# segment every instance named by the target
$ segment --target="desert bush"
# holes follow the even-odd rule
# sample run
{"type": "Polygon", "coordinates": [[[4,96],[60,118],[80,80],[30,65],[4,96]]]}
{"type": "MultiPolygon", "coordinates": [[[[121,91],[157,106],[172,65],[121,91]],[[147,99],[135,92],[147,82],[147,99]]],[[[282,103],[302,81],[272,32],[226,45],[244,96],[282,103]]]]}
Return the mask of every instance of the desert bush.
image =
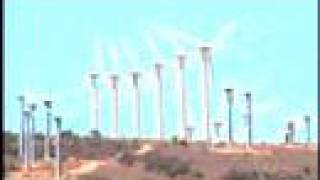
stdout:
{"type": "Polygon", "coordinates": [[[214,147],[226,147],[227,145],[227,143],[223,141],[221,141],[219,142],[215,144],[214,143],[214,147]]]}
{"type": "Polygon", "coordinates": [[[178,137],[176,136],[172,136],[171,141],[171,145],[175,146],[178,145],[178,137]]]}
{"type": "Polygon", "coordinates": [[[145,169],[151,171],[159,173],[163,172],[166,175],[173,178],[174,177],[178,176],[176,175],[181,175],[188,174],[190,170],[190,167],[187,161],[180,158],[174,156],[168,157],[163,157],[158,154],[154,153],[152,153],[146,158],[145,165],[145,169]]]}
{"type": "Polygon", "coordinates": [[[181,140],[177,143],[180,145],[186,147],[188,147],[188,143],[187,140],[183,140],[185,139],[181,140]]]}
{"type": "Polygon", "coordinates": [[[272,172],[264,170],[259,170],[255,169],[253,170],[241,169],[243,170],[235,169],[231,169],[224,177],[224,179],[233,180],[305,180],[303,176],[304,175],[299,174],[299,173],[279,172],[272,172]]]}
{"type": "Polygon", "coordinates": [[[95,130],[91,130],[90,133],[91,138],[98,140],[101,140],[102,136],[100,132],[101,131],[95,130]]]}
{"type": "Polygon", "coordinates": [[[91,173],[93,174],[80,175],[78,178],[78,180],[114,180],[113,178],[99,175],[95,174],[91,173]]]}
{"type": "Polygon", "coordinates": [[[303,166],[303,170],[304,174],[309,175],[311,174],[311,168],[308,166],[304,167],[303,166]]]}
{"type": "Polygon", "coordinates": [[[257,180],[258,177],[257,177],[255,173],[249,173],[245,171],[240,171],[236,169],[231,169],[224,177],[224,179],[229,180],[257,180]]]}
{"type": "Polygon", "coordinates": [[[11,155],[6,155],[5,153],[4,158],[4,168],[6,172],[11,171],[19,167],[19,164],[17,159],[15,159],[17,158],[11,155]]]}
{"type": "Polygon", "coordinates": [[[128,166],[132,166],[134,163],[135,159],[134,154],[133,156],[130,152],[126,151],[121,151],[123,152],[119,152],[115,155],[115,159],[120,163],[128,166]]]}
{"type": "Polygon", "coordinates": [[[18,152],[18,138],[19,138],[18,134],[10,132],[11,131],[6,131],[4,134],[4,152],[9,155],[9,154],[12,155],[16,155],[18,152]]]}
{"type": "Polygon", "coordinates": [[[130,149],[136,150],[140,149],[140,145],[138,139],[134,139],[130,141],[130,149]]]}
{"type": "Polygon", "coordinates": [[[171,177],[175,177],[180,174],[183,175],[188,173],[190,169],[189,165],[184,161],[182,161],[178,159],[173,158],[173,159],[170,160],[173,161],[173,162],[169,164],[168,168],[166,168],[167,172],[166,170],[167,175],[171,177]]]}
{"type": "Polygon", "coordinates": [[[145,156],[144,160],[145,162],[145,169],[149,171],[158,171],[156,172],[160,171],[160,159],[161,161],[159,154],[155,153],[149,153],[145,156]]]}
{"type": "Polygon", "coordinates": [[[129,148],[128,142],[125,140],[123,139],[115,142],[116,146],[116,151],[122,151],[130,149],[129,148]]]}
{"type": "Polygon", "coordinates": [[[201,172],[197,170],[193,170],[191,173],[191,176],[197,179],[203,179],[204,178],[204,174],[201,172]]]}

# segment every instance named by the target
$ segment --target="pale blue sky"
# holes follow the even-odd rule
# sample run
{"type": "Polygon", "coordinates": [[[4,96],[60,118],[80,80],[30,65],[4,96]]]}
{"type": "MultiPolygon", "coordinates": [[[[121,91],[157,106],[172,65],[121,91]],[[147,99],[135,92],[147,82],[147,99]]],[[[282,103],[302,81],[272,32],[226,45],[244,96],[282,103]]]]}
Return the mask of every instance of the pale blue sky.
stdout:
{"type": "MultiPolygon", "coordinates": [[[[43,95],[47,95],[51,90],[54,101],[55,113],[63,116],[63,129],[71,129],[82,134],[87,132],[89,127],[88,90],[84,82],[85,74],[97,66],[100,72],[115,71],[121,73],[120,126],[121,135],[130,136],[134,133],[130,116],[132,112],[131,103],[132,97],[128,74],[132,68],[142,70],[145,74],[142,84],[142,135],[147,136],[156,136],[154,100],[153,96],[154,90],[151,79],[153,63],[160,58],[165,63],[164,76],[164,114],[167,137],[176,134],[178,116],[177,105],[177,93],[175,87],[174,55],[178,50],[185,49],[188,53],[186,79],[189,117],[196,128],[196,136],[201,136],[201,86],[200,82],[201,72],[201,64],[196,46],[199,41],[212,41],[216,47],[213,56],[213,80],[211,117],[213,121],[220,118],[226,122],[225,98],[223,88],[234,87],[236,93],[234,119],[235,139],[244,140],[246,134],[242,134],[244,126],[244,98],[241,94],[246,90],[252,91],[254,104],[254,136],[256,141],[283,141],[283,133],[281,128],[285,128],[286,121],[294,119],[302,122],[303,114],[311,114],[312,140],[316,142],[317,121],[317,0],[280,0],[256,1],[252,0],[226,1],[151,1],[143,0],[139,1],[63,0],[5,0],[5,129],[18,132],[19,126],[19,104],[15,97],[24,92],[31,94],[32,101],[39,101],[43,95]],[[103,60],[97,60],[97,47],[103,48],[103,60]]],[[[100,85],[102,96],[102,121],[101,130],[103,134],[109,134],[111,127],[111,90],[101,80],[100,85]]],[[[38,129],[42,130],[45,114],[42,105],[36,114],[38,129]]],[[[302,126],[298,132],[298,139],[305,140],[304,130],[302,126]]],[[[223,136],[227,137],[227,129],[223,128],[223,136]]]]}

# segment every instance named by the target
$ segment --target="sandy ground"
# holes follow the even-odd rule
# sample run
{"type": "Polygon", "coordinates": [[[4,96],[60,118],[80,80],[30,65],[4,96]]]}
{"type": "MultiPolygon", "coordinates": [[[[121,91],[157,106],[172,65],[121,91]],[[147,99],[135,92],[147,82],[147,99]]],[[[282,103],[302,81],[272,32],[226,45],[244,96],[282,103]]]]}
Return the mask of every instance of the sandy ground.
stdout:
{"type": "MultiPolygon", "coordinates": [[[[26,173],[22,171],[12,172],[10,172],[6,178],[6,180],[31,180],[29,179],[36,180],[49,180],[54,179],[53,177],[54,173],[52,168],[50,169],[41,169],[33,170],[32,172],[26,173]]],[[[71,176],[76,176],[88,173],[93,172],[100,166],[106,166],[106,162],[105,161],[87,160],[82,160],[81,162],[80,160],[80,165],[67,169],[67,171],[63,172],[60,179],[62,180],[64,179],[68,179],[67,177],[71,176]]]]}
{"type": "Polygon", "coordinates": [[[272,151],[270,150],[257,150],[250,148],[233,148],[230,147],[226,148],[213,148],[209,151],[216,153],[225,154],[243,154],[248,153],[252,155],[259,156],[270,156],[272,155],[272,151]]]}
{"type": "Polygon", "coordinates": [[[87,161],[83,161],[82,165],[79,167],[78,168],[69,170],[67,173],[72,176],[84,174],[89,173],[95,171],[98,167],[100,163],[99,161],[93,160],[89,160],[87,161]]]}
{"type": "Polygon", "coordinates": [[[147,153],[155,149],[151,146],[153,145],[148,144],[144,144],[141,148],[141,149],[138,150],[134,153],[137,155],[142,155],[147,153]]]}

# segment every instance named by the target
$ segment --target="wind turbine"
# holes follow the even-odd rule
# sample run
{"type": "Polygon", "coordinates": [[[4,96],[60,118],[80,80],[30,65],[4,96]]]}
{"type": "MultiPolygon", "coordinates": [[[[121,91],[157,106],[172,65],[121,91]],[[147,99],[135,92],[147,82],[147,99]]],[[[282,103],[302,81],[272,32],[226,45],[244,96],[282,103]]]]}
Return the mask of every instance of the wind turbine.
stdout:
{"type": "Polygon", "coordinates": [[[25,121],[26,129],[24,143],[25,141],[24,146],[24,168],[25,172],[29,172],[28,171],[30,167],[30,158],[29,160],[30,152],[30,140],[29,142],[30,138],[30,112],[26,110],[24,110],[23,113],[25,121]]]}
{"type": "Polygon", "coordinates": [[[234,90],[231,88],[227,88],[226,90],[225,88],[226,96],[227,96],[228,108],[229,110],[228,111],[229,127],[229,143],[233,144],[231,143],[235,142],[233,141],[232,122],[232,110],[234,99],[234,90]]]}
{"type": "Polygon", "coordinates": [[[93,95],[92,93],[91,99],[93,103],[92,117],[91,122],[93,123],[91,129],[92,127],[91,131],[99,131],[99,104],[98,106],[99,100],[99,91],[97,85],[97,81],[99,77],[99,74],[94,72],[92,73],[90,73],[89,76],[91,84],[91,88],[93,91],[93,95]]]}
{"type": "Polygon", "coordinates": [[[50,142],[51,126],[51,122],[52,112],[51,114],[52,106],[52,100],[48,100],[50,99],[44,101],[44,104],[47,110],[46,117],[46,134],[44,144],[44,159],[48,161],[49,159],[50,161],[50,142]]]}
{"type": "Polygon", "coordinates": [[[112,102],[113,104],[113,132],[114,138],[118,138],[118,128],[119,114],[118,116],[119,108],[119,75],[117,74],[110,74],[111,86],[112,84],[113,98],[112,102]]]}
{"type": "Polygon", "coordinates": [[[209,129],[210,123],[210,86],[211,82],[210,80],[212,75],[211,71],[212,73],[212,46],[209,44],[204,43],[199,46],[199,48],[203,64],[203,103],[204,107],[203,112],[203,116],[205,121],[206,127],[206,137],[207,143],[211,142],[210,131],[210,127],[209,129]]]}
{"type": "Polygon", "coordinates": [[[307,133],[307,144],[308,146],[311,142],[310,131],[310,116],[309,115],[305,115],[304,117],[305,125],[307,133]]]}
{"type": "Polygon", "coordinates": [[[158,128],[159,138],[161,142],[164,138],[164,128],[163,115],[163,111],[162,90],[162,72],[163,64],[159,62],[158,62],[154,64],[155,71],[157,84],[155,85],[157,86],[156,88],[158,112],[157,111],[158,124],[158,128]]]}
{"type": "Polygon", "coordinates": [[[185,66],[186,54],[182,52],[177,54],[178,65],[179,69],[179,94],[180,106],[181,124],[181,128],[180,132],[182,133],[182,137],[183,139],[187,139],[187,131],[186,133],[187,127],[187,118],[186,97],[185,83],[184,76],[185,66]]]}
{"type": "Polygon", "coordinates": [[[18,100],[20,103],[21,118],[20,123],[20,130],[19,147],[19,157],[22,158],[23,158],[24,151],[23,148],[25,141],[24,142],[25,134],[25,123],[24,116],[25,102],[25,98],[22,94],[22,96],[18,96],[18,100]]]}
{"type": "Polygon", "coordinates": [[[251,94],[250,92],[246,92],[245,94],[247,106],[247,109],[248,113],[247,111],[248,125],[248,143],[250,147],[252,143],[252,118],[251,103],[252,101],[251,94]]]}
{"type": "Polygon", "coordinates": [[[29,109],[31,121],[31,148],[30,146],[31,153],[31,164],[34,165],[35,163],[36,155],[35,150],[36,146],[35,131],[36,127],[35,126],[35,116],[34,114],[37,108],[37,105],[34,103],[30,104],[29,105],[29,109]]]}
{"type": "Polygon", "coordinates": [[[288,129],[289,135],[288,133],[289,137],[288,135],[289,141],[292,145],[293,144],[295,140],[294,141],[295,137],[295,122],[293,121],[288,121],[288,125],[287,123],[288,127],[288,129]]]}
{"type": "Polygon", "coordinates": [[[97,37],[94,43],[94,61],[92,67],[91,65],[91,70],[92,71],[85,75],[87,75],[86,80],[89,80],[90,86],[89,84],[90,94],[90,100],[92,104],[89,104],[89,110],[91,114],[91,117],[89,121],[91,121],[91,127],[90,131],[91,133],[95,133],[95,132],[99,133],[100,122],[101,120],[100,116],[101,116],[100,111],[101,107],[100,102],[100,92],[97,84],[101,73],[102,74],[103,74],[104,68],[103,60],[104,58],[104,54],[102,41],[100,41],[97,37]]]}
{"type": "Polygon", "coordinates": [[[60,138],[61,130],[62,118],[60,116],[56,116],[54,119],[56,123],[57,132],[56,139],[56,159],[55,163],[56,171],[56,179],[59,180],[60,178],[60,138]]]}
{"type": "Polygon", "coordinates": [[[134,109],[134,121],[136,124],[137,132],[137,136],[140,140],[141,133],[141,129],[140,114],[140,96],[139,83],[139,78],[141,75],[142,74],[137,71],[133,71],[132,73],[131,71],[132,80],[134,91],[134,101],[133,105],[134,109]]]}

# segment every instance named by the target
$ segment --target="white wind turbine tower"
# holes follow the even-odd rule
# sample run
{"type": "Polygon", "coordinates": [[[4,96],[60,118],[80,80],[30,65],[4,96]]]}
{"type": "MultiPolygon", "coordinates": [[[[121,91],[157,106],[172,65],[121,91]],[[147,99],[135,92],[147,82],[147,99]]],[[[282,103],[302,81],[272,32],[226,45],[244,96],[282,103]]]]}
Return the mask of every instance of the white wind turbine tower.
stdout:
{"type": "Polygon", "coordinates": [[[113,94],[112,100],[113,116],[113,134],[114,138],[118,138],[118,129],[119,113],[118,115],[119,109],[119,75],[115,73],[114,74],[110,74],[110,78],[113,94]]]}
{"type": "Polygon", "coordinates": [[[23,112],[26,128],[24,139],[24,168],[25,172],[29,172],[28,171],[30,167],[30,112],[28,110],[24,110],[23,112]]]}
{"type": "Polygon", "coordinates": [[[248,126],[248,145],[251,146],[252,144],[252,99],[251,92],[247,92],[245,93],[246,101],[247,110],[248,126]]]}
{"type": "Polygon", "coordinates": [[[99,127],[101,126],[100,115],[100,110],[101,106],[100,101],[100,92],[98,86],[98,80],[100,76],[101,73],[103,73],[103,47],[101,41],[97,41],[95,42],[94,51],[95,55],[94,60],[93,69],[88,75],[88,76],[90,83],[90,101],[91,103],[89,108],[90,108],[91,117],[90,122],[91,120],[91,131],[99,131],[99,127]]]}
{"type": "Polygon", "coordinates": [[[31,132],[30,147],[29,145],[31,153],[30,155],[31,165],[34,166],[35,164],[36,157],[35,150],[36,145],[35,140],[36,142],[35,137],[35,128],[36,130],[35,123],[35,117],[34,112],[36,111],[37,107],[38,106],[35,103],[29,104],[29,113],[31,114],[29,114],[31,122],[31,132]]]}
{"type": "Polygon", "coordinates": [[[89,75],[91,87],[91,103],[92,103],[90,107],[91,109],[91,124],[92,122],[91,129],[93,131],[98,131],[99,127],[99,107],[98,103],[99,95],[99,91],[97,85],[97,80],[99,76],[99,74],[97,73],[90,73],[89,75]]]}
{"type": "Polygon", "coordinates": [[[210,80],[212,75],[211,71],[212,73],[212,46],[206,43],[204,43],[199,46],[199,48],[203,64],[203,109],[203,120],[205,121],[206,129],[206,137],[207,143],[211,142],[210,129],[210,91],[211,93],[210,86],[210,80]]]}
{"type": "Polygon", "coordinates": [[[309,145],[310,145],[311,141],[310,130],[310,118],[311,120],[310,115],[305,115],[304,118],[305,126],[307,133],[307,137],[306,141],[307,139],[306,144],[309,145]]]}
{"type": "MultiPolygon", "coordinates": [[[[25,160],[24,158],[25,163],[24,165],[26,171],[31,170],[35,166],[36,154],[36,139],[35,132],[36,128],[35,117],[35,112],[37,109],[37,104],[35,103],[28,103],[24,112],[24,119],[25,123],[24,124],[26,127],[24,143],[24,150],[25,160]]],[[[31,102],[36,101],[35,93],[33,92],[28,91],[26,94],[25,100],[26,102],[31,101],[31,102]]]]}
{"type": "Polygon", "coordinates": [[[180,119],[181,117],[180,126],[180,132],[183,139],[186,139],[187,133],[187,120],[186,97],[185,82],[184,75],[185,67],[186,53],[182,52],[179,52],[177,55],[178,66],[179,72],[179,90],[178,95],[179,93],[180,111],[180,119]]]}
{"type": "Polygon", "coordinates": [[[164,127],[163,112],[163,108],[162,91],[162,72],[163,64],[159,62],[158,62],[154,64],[156,79],[157,83],[156,84],[156,91],[157,99],[156,97],[158,111],[157,112],[158,132],[158,136],[160,140],[163,140],[164,138],[164,127]]]}
{"type": "Polygon", "coordinates": [[[25,143],[24,139],[25,135],[25,120],[23,110],[24,112],[25,106],[25,98],[22,94],[22,96],[18,96],[18,100],[20,103],[21,116],[20,125],[20,130],[19,147],[19,157],[22,158],[23,158],[24,152],[23,147],[25,143]]]}
{"type": "Polygon", "coordinates": [[[288,130],[289,134],[288,133],[289,137],[289,141],[291,144],[295,143],[295,123],[296,125],[295,121],[289,120],[287,125],[288,127],[287,126],[288,130]]]}
{"type": "Polygon", "coordinates": [[[134,91],[134,95],[133,99],[134,99],[133,105],[134,113],[133,117],[134,121],[133,122],[135,123],[135,127],[137,131],[137,138],[141,139],[141,129],[140,112],[140,94],[139,83],[139,79],[141,75],[142,74],[137,71],[132,71],[130,75],[132,76],[132,80],[134,91]]]}
{"type": "Polygon", "coordinates": [[[58,180],[60,179],[60,167],[61,169],[60,164],[60,138],[61,130],[62,118],[59,116],[55,117],[54,119],[56,123],[57,132],[56,139],[56,145],[55,147],[56,151],[55,168],[55,178],[58,180]]]}
{"type": "Polygon", "coordinates": [[[52,100],[50,99],[48,99],[44,101],[44,104],[47,110],[46,117],[46,133],[44,141],[44,159],[48,161],[50,160],[50,142],[51,130],[52,112],[51,114],[52,104],[52,100]]]}

